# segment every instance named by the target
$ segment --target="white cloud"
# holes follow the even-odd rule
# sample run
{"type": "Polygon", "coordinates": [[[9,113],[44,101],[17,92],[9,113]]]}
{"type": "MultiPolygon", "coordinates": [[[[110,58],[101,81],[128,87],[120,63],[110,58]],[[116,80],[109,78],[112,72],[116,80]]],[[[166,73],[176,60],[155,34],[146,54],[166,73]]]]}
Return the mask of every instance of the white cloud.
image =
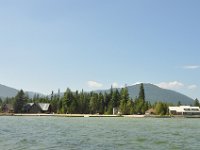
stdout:
{"type": "Polygon", "coordinates": [[[190,85],[189,84],[188,89],[192,90],[197,88],[197,85],[193,84],[194,85],[190,85]]]}
{"type": "Polygon", "coordinates": [[[135,85],[143,83],[144,82],[138,82],[140,81],[136,82],[132,85],[135,85]]]}
{"type": "Polygon", "coordinates": [[[200,68],[200,66],[198,65],[187,65],[182,67],[185,69],[196,69],[200,68]]]}
{"type": "Polygon", "coordinates": [[[112,85],[113,88],[118,88],[119,86],[117,82],[114,82],[112,85]]]}
{"type": "Polygon", "coordinates": [[[95,81],[88,81],[87,83],[88,87],[93,88],[100,88],[104,85],[103,84],[95,81]]]}
{"type": "Polygon", "coordinates": [[[184,84],[180,82],[176,81],[171,81],[173,82],[162,82],[158,84],[155,84],[158,86],[165,89],[178,89],[184,87],[184,84]]]}

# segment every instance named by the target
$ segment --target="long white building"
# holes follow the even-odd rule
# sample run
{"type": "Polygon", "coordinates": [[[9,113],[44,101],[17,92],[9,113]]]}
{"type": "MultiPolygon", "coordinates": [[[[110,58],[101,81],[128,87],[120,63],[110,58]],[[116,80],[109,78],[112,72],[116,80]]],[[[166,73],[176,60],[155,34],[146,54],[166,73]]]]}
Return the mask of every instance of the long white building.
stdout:
{"type": "Polygon", "coordinates": [[[170,106],[169,109],[169,114],[174,115],[200,115],[200,108],[195,106],[170,106]]]}

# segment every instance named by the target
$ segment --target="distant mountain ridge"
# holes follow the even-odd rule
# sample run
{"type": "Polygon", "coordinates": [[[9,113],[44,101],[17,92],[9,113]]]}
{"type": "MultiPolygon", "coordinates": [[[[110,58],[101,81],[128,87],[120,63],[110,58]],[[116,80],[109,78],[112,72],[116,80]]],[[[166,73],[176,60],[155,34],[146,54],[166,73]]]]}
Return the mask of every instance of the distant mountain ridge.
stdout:
{"type": "MultiPolygon", "coordinates": [[[[14,88],[13,88],[0,84],[0,98],[4,98],[2,99],[9,97],[7,98],[15,97],[17,94],[19,90],[18,90],[14,88]]],[[[35,92],[24,91],[25,93],[29,95],[30,98],[34,98],[32,97],[36,94],[43,95],[35,92]]]]}
{"type": "MultiPolygon", "coordinates": [[[[157,101],[159,101],[176,104],[180,101],[182,105],[192,105],[194,102],[195,101],[191,98],[187,96],[177,92],[171,90],[163,89],[157,86],[152,84],[144,83],[144,87],[145,93],[146,101],[150,101],[152,104],[157,101]]],[[[12,97],[16,96],[19,90],[5,86],[0,84],[0,96],[1,98],[12,97]]],[[[138,97],[140,86],[140,84],[136,84],[138,85],[127,86],[129,93],[130,97],[134,99],[137,97],[138,97]]],[[[39,93],[33,92],[24,92],[28,94],[31,99],[34,95],[39,93]]],[[[99,91],[94,91],[98,93],[101,92],[108,92],[111,90],[97,90],[99,91]]],[[[60,94],[63,95],[63,93],[60,94]]],[[[42,94],[38,94],[40,95],[42,95],[42,94]]]]}
{"type": "Polygon", "coordinates": [[[0,96],[1,98],[12,97],[16,96],[16,95],[18,92],[18,90],[13,88],[11,88],[7,86],[0,84],[0,96]]]}
{"type": "MultiPolygon", "coordinates": [[[[193,105],[194,101],[193,99],[187,96],[175,91],[164,89],[161,88],[155,85],[147,83],[143,83],[145,92],[146,101],[148,101],[152,104],[156,102],[156,101],[160,101],[170,103],[176,104],[180,101],[182,105],[193,105]]],[[[127,86],[129,93],[130,97],[134,99],[139,95],[140,84],[135,84],[137,85],[127,86]]],[[[96,92],[108,92],[111,90],[99,90],[96,92]]],[[[120,91],[120,88],[119,89],[120,91]]]]}
{"type": "MultiPolygon", "coordinates": [[[[151,102],[152,103],[157,102],[155,101],[160,101],[170,103],[177,104],[180,100],[181,104],[188,105],[192,105],[194,102],[195,101],[191,98],[185,95],[178,92],[166,89],[164,89],[152,84],[144,84],[144,85],[146,100],[151,102]]],[[[138,85],[129,86],[128,89],[130,96],[133,98],[137,97],[139,92],[140,86],[140,84],[136,84],[138,85]]]]}

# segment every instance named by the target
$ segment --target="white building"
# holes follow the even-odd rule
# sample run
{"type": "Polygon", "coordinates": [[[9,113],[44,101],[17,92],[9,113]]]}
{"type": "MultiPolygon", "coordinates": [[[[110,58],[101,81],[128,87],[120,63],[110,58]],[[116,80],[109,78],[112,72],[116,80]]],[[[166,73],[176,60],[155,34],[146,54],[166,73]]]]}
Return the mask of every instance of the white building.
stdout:
{"type": "Polygon", "coordinates": [[[174,115],[200,115],[200,108],[195,106],[169,106],[169,114],[174,115]]]}
{"type": "Polygon", "coordinates": [[[113,115],[120,115],[121,113],[119,108],[118,107],[114,107],[113,110],[113,115]]]}

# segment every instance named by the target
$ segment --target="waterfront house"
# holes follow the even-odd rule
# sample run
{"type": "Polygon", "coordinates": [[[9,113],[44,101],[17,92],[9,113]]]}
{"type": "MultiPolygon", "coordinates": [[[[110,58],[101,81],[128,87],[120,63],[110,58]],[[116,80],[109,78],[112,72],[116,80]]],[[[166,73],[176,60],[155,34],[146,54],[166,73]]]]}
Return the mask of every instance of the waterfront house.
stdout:
{"type": "Polygon", "coordinates": [[[200,115],[200,108],[195,106],[169,106],[169,114],[172,115],[200,115]]]}
{"type": "Polygon", "coordinates": [[[23,109],[25,113],[29,113],[31,109],[31,107],[35,104],[33,103],[27,103],[26,106],[25,104],[23,109]]]}
{"type": "Polygon", "coordinates": [[[48,103],[30,103],[25,107],[26,109],[26,113],[51,113],[51,105],[48,103]]]}
{"type": "Polygon", "coordinates": [[[14,112],[14,108],[12,104],[4,104],[2,107],[2,112],[5,113],[13,113],[14,112]]]}

